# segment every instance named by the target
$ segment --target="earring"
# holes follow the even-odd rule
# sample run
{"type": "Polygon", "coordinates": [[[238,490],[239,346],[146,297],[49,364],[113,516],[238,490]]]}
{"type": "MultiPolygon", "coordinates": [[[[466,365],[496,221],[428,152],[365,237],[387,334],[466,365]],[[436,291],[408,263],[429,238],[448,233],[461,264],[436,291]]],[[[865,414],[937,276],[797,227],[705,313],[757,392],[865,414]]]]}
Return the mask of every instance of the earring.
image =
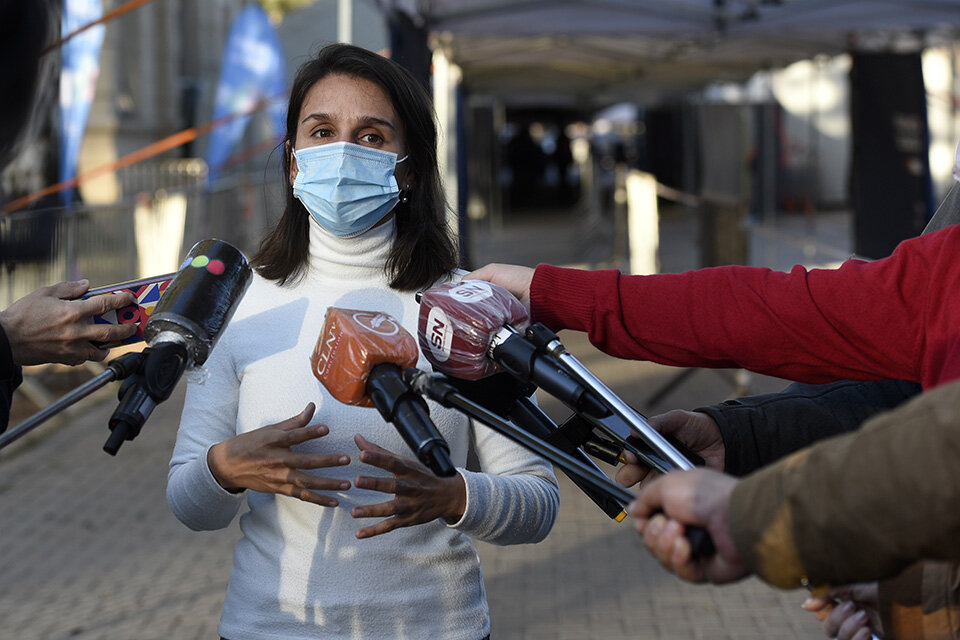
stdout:
{"type": "Polygon", "coordinates": [[[410,186],[411,185],[407,184],[404,190],[401,194],[400,201],[402,203],[407,203],[409,200],[409,192],[410,186]]]}

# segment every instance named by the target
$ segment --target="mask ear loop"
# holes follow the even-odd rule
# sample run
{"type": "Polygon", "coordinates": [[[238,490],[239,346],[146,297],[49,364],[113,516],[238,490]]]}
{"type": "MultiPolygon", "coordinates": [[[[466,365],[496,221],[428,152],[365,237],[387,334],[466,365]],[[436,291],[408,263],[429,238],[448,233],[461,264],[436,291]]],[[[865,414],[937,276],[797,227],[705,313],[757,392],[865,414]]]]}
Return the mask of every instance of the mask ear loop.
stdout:
{"type": "MultiPolygon", "coordinates": [[[[400,202],[406,204],[409,200],[410,183],[408,183],[400,193],[400,202]]],[[[395,164],[399,164],[405,161],[409,158],[409,154],[398,160],[397,160],[395,164]]]]}

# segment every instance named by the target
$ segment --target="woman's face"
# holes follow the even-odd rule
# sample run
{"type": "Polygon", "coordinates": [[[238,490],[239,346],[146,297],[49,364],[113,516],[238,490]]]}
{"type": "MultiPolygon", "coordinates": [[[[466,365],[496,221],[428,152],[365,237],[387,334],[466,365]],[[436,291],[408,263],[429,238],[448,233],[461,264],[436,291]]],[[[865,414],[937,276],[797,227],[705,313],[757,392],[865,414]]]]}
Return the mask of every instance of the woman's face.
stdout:
{"type": "MultiPolygon", "coordinates": [[[[399,159],[406,155],[402,127],[387,93],[377,84],[362,78],[341,74],[331,74],[318,81],[309,89],[300,110],[295,145],[296,150],[319,145],[337,142],[347,142],[396,153],[399,159]]],[[[410,176],[405,164],[398,164],[395,175],[401,190],[407,189],[410,176]]],[[[286,152],[291,153],[289,180],[292,186],[298,171],[293,150],[288,148],[286,152]]]]}

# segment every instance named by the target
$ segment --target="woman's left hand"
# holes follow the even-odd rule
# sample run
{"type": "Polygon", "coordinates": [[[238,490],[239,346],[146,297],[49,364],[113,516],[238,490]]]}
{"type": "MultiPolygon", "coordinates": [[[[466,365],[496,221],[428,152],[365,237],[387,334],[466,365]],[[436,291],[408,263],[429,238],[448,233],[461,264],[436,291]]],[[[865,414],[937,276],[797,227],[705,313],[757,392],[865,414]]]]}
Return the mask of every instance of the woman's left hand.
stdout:
{"type": "Polygon", "coordinates": [[[466,489],[462,476],[458,473],[451,477],[437,477],[432,471],[415,459],[399,456],[368,441],[357,433],[354,439],[360,451],[360,461],[385,470],[393,474],[389,477],[358,476],[354,482],[356,487],[395,495],[392,500],[381,503],[354,507],[351,511],[351,517],[358,518],[383,517],[387,518],[371,526],[359,529],[355,535],[359,538],[367,538],[386,533],[395,529],[425,523],[442,517],[454,522],[462,517],[466,502],[466,489]]]}

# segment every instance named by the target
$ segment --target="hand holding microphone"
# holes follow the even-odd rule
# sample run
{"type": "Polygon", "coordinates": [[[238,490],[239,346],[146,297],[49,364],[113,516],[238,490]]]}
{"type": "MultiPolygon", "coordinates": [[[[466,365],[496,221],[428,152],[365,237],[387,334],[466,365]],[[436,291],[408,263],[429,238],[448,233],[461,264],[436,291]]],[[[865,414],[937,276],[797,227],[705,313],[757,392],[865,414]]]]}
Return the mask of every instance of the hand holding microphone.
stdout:
{"type": "MultiPolygon", "coordinates": [[[[719,428],[714,420],[707,414],[694,411],[673,410],[649,418],[649,423],[663,435],[683,444],[703,459],[706,467],[723,471],[725,456],[725,445],[719,428]]],[[[630,452],[624,452],[626,463],[618,469],[615,479],[620,484],[627,487],[634,486],[647,478],[652,469],[630,452]]]]}
{"type": "Polygon", "coordinates": [[[535,269],[523,266],[497,263],[490,263],[464,276],[464,280],[478,280],[491,282],[507,290],[520,301],[529,312],[531,303],[530,292],[535,269]]]}
{"type": "Polygon", "coordinates": [[[672,472],[656,478],[642,488],[637,498],[628,508],[628,513],[635,518],[635,527],[642,536],[646,546],[665,567],[687,581],[722,584],[746,577],[749,573],[740,558],[729,532],[729,501],[738,479],[707,469],[672,472]],[[709,533],[716,551],[707,557],[693,557],[690,542],[684,533],[693,527],[701,527],[709,533]]]}

